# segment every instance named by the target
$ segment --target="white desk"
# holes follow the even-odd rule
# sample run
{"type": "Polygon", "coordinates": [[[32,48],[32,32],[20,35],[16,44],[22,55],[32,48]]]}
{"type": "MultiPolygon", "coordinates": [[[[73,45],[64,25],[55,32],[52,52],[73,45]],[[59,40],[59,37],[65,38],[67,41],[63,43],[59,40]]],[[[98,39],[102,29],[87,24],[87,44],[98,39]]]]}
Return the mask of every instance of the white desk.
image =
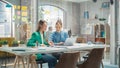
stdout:
{"type": "Polygon", "coordinates": [[[74,44],[74,46],[65,46],[51,47],[39,47],[38,49],[36,48],[22,47],[0,47],[0,51],[8,52],[16,55],[22,55],[20,56],[25,55],[27,55],[41,53],[48,53],[61,52],[65,52],[73,50],[74,51],[75,50],[76,51],[87,50],[91,49],[91,50],[95,48],[104,48],[107,46],[105,45],[104,45],[100,44],[102,45],[98,44],[90,44],[92,45],[84,44],[76,44],[78,43],[74,44]],[[26,51],[12,51],[12,49],[22,49],[26,51]]]}
{"type": "Polygon", "coordinates": [[[76,51],[89,50],[91,50],[97,48],[104,48],[108,45],[104,45],[100,44],[102,45],[98,44],[89,44],[91,45],[85,44],[81,44],[75,43],[74,46],[60,46],[59,48],[57,47],[39,47],[38,49],[36,48],[22,47],[0,47],[0,51],[8,52],[16,55],[17,56],[30,56],[31,54],[44,53],[50,53],[59,52],[63,52],[76,51]],[[22,49],[26,51],[12,51],[12,49],[22,49]]]}
{"type": "Polygon", "coordinates": [[[0,51],[2,51],[10,53],[17,55],[21,55],[19,56],[26,55],[34,54],[41,53],[48,53],[59,52],[63,52],[68,51],[64,48],[58,48],[50,47],[46,47],[42,48],[44,47],[39,47],[38,49],[36,48],[22,47],[0,47],[0,51]],[[17,50],[26,50],[24,51],[12,51],[12,49],[17,50]]]}

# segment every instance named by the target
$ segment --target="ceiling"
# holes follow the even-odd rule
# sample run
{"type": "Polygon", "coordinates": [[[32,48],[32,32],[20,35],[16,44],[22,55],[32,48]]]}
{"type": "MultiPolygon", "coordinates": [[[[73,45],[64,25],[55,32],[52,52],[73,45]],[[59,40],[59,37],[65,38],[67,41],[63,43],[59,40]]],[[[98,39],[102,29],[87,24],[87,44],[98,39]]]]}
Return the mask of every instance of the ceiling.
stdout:
{"type": "Polygon", "coordinates": [[[65,1],[74,2],[78,3],[86,1],[91,1],[89,0],[63,0],[65,1]]]}

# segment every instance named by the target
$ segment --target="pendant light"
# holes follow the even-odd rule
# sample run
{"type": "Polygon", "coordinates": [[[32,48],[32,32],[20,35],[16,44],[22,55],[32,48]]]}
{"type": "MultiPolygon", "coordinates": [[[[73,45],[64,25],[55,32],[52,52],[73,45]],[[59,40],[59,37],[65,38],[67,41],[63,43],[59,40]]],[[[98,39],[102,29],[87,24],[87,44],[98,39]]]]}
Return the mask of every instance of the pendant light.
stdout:
{"type": "Polygon", "coordinates": [[[111,5],[113,5],[114,1],[112,0],[110,0],[111,5]]]}
{"type": "Polygon", "coordinates": [[[7,9],[8,8],[9,8],[13,7],[9,4],[6,4],[7,9]]]}

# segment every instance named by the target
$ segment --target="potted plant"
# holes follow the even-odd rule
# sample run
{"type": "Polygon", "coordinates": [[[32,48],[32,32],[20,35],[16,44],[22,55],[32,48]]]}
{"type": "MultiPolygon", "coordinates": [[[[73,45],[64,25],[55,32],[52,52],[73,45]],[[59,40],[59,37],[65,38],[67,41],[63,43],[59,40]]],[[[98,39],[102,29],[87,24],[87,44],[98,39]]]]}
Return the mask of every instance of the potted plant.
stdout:
{"type": "Polygon", "coordinates": [[[19,44],[20,47],[25,47],[26,45],[25,46],[25,41],[23,41],[21,40],[19,44]]]}
{"type": "Polygon", "coordinates": [[[0,48],[2,46],[3,42],[1,40],[0,43],[0,48]]]}
{"type": "Polygon", "coordinates": [[[105,21],[107,19],[103,18],[99,18],[99,21],[105,21]]]}
{"type": "Polygon", "coordinates": [[[3,40],[2,43],[2,47],[8,47],[8,41],[7,40],[3,40]]]}
{"type": "Polygon", "coordinates": [[[12,43],[13,48],[14,47],[17,47],[19,44],[17,40],[14,40],[12,43]]]}

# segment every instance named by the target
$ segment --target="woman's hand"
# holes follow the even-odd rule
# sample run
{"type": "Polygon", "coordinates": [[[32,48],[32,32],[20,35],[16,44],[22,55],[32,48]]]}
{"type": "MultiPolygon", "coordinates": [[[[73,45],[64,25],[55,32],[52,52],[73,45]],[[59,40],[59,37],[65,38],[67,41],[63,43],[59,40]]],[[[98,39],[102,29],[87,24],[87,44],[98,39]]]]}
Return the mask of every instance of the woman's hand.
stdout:
{"type": "Polygon", "coordinates": [[[47,43],[51,46],[54,46],[54,43],[51,41],[50,41],[47,43]]]}
{"type": "Polygon", "coordinates": [[[65,43],[63,42],[58,43],[61,45],[62,45],[65,43]]]}
{"type": "Polygon", "coordinates": [[[43,44],[41,44],[41,47],[45,47],[45,45],[43,44]]]}

